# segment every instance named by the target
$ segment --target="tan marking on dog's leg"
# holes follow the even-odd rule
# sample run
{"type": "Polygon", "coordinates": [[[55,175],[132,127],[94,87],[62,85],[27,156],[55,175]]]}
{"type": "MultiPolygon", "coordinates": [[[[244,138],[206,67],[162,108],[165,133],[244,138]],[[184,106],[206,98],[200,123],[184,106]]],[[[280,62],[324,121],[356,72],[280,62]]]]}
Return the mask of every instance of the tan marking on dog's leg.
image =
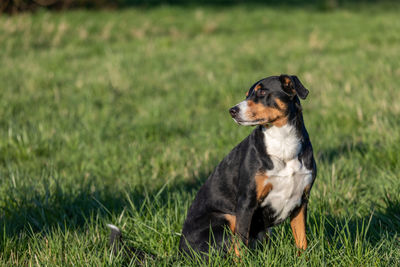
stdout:
{"type": "Polygon", "coordinates": [[[234,215],[228,214],[224,214],[224,218],[228,221],[230,230],[233,232],[231,233],[235,233],[236,221],[236,216],[234,215]]]}
{"type": "Polygon", "coordinates": [[[307,204],[303,203],[300,208],[296,213],[291,216],[291,220],[290,222],[292,230],[296,245],[299,249],[305,250],[307,248],[306,229],[306,218],[307,204]]]}
{"type": "Polygon", "coordinates": [[[235,241],[234,246],[234,251],[236,256],[239,257],[240,257],[239,246],[238,242],[240,241],[235,240],[234,243],[235,241]]]}
{"type": "MultiPolygon", "coordinates": [[[[236,221],[236,216],[234,215],[228,214],[224,214],[224,218],[228,221],[229,227],[233,234],[235,233],[236,221]]],[[[239,241],[237,240],[237,236],[233,235],[233,243],[234,251],[236,256],[240,257],[239,248],[239,241]]],[[[231,251],[232,247],[228,250],[231,251]]]]}

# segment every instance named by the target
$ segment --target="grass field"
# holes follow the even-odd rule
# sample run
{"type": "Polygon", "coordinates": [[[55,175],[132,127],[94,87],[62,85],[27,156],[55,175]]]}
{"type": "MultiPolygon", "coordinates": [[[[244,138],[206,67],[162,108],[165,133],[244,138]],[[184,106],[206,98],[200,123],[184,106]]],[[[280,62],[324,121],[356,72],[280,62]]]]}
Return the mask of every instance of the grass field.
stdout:
{"type": "MultiPolygon", "coordinates": [[[[274,229],[270,244],[261,249],[245,253],[240,263],[245,266],[272,265],[295,266],[395,266],[400,264],[400,33],[399,6],[377,5],[334,10],[327,12],[311,8],[289,8],[258,5],[237,7],[163,6],[146,9],[129,9],[110,11],[74,11],[62,13],[41,12],[0,18],[0,261],[3,266],[63,265],[86,266],[129,264],[129,259],[120,255],[113,256],[107,244],[108,233],[105,223],[113,223],[122,228],[127,243],[158,255],[157,259],[148,259],[147,265],[197,265],[179,257],[177,247],[185,214],[196,192],[219,161],[253,129],[234,124],[227,109],[242,100],[248,87],[259,78],[283,73],[296,74],[311,92],[303,104],[305,120],[313,144],[319,171],[310,199],[308,219],[309,249],[298,258],[288,222],[274,229]]],[[[216,266],[232,264],[232,259],[217,256],[208,264],[216,266]]]]}

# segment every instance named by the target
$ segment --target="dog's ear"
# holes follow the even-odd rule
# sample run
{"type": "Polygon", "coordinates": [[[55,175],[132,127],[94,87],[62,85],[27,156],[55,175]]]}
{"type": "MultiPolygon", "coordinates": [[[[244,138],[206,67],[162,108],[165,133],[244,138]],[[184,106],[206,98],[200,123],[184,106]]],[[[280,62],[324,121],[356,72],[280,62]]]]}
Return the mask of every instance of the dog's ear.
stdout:
{"type": "Polygon", "coordinates": [[[293,96],[296,94],[302,99],[306,99],[307,96],[309,92],[303,85],[300,81],[297,76],[292,75],[290,76],[285,74],[281,74],[279,78],[282,84],[282,87],[285,92],[291,96],[293,96]]]}

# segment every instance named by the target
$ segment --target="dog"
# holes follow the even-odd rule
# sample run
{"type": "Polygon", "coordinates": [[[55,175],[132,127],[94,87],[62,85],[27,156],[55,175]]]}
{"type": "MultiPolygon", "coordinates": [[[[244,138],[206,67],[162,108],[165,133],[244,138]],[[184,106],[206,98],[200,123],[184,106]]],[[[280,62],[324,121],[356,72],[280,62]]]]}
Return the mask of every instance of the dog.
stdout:
{"type": "Polygon", "coordinates": [[[188,211],[178,249],[186,255],[193,256],[193,252],[208,256],[210,248],[229,252],[233,247],[236,255],[240,256],[240,244],[247,245],[265,241],[267,229],[281,223],[290,217],[290,223],[296,245],[300,251],[307,249],[306,228],[307,206],[310,192],[316,177],[317,171],[310,139],[304,124],[300,99],[306,99],[309,92],[296,76],[283,75],[264,78],[256,82],[247,92],[245,100],[232,107],[229,111],[234,121],[239,125],[256,126],[252,133],[234,148],[217,166],[198,192],[188,211]]]}

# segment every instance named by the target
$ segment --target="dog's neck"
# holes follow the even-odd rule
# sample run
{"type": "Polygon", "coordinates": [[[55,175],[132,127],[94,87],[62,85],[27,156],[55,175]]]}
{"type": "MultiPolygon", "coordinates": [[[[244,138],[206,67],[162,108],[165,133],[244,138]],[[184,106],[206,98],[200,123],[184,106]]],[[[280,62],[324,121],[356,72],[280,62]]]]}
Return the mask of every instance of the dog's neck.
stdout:
{"type": "Polygon", "coordinates": [[[273,125],[265,125],[261,127],[263,133],[267,154],[277,158],[286,162],[293,159],[297,157],[301,151],[303,140],[304,142],[304,126],[302,114],[301,109],[288,115],[288,123],[280,127],[273,125]]]}
{"type": "Polygon", "coordinates": [[[298,132],[295,126],[288,123],[281,127],[273,126],[267,127],[263,127],[262,129],[264,136],[264,141],[266,148],[267,154],[274,157],[286,162],[291,160],[297,157],[301,150],[302,146],[301,138],[298,136],[298,132]]]}

